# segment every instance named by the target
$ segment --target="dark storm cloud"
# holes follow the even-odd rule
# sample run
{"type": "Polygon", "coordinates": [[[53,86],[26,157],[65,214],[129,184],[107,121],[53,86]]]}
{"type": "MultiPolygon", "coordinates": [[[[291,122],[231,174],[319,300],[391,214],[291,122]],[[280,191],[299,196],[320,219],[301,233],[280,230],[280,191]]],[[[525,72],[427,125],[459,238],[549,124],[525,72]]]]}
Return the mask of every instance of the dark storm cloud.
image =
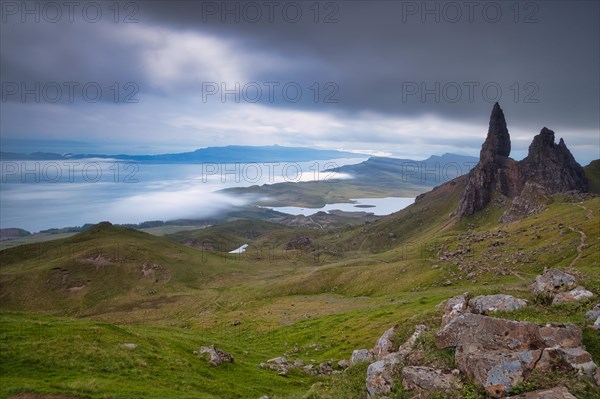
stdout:
{"type": "MultiPolygon", "coordinates": [[[[48,138],[49,132],[59,137],[59,131],[87,131],[116,140],[134,140],[143,146],[143,141],[174,133],[177,129],[197,134],[187,145],[221,145],[237,143],[246,138],[238,127],[229,129],[225,124],[244,126],[262,109],[240,110],[241,119],[209,119],[224,107],[217,94],[205,102],[200,100],[206,82],[221,84],[278,82],[280,88],[291,81],[303,89],[303,97],[297,102],[278,97],[272,102],[265,93],[257,103],[274,112],[257,122],[258,128],[277,130],[282,143],[313,144],[322,139],[322,145],[345,141],[373,145],[373,150],[387,150],[392,140],[412,140],[426,150],[442,143],[477,153],[493,101],[499,100],[508,119],[509,128],[522,148],[545,125],[570,142],[576,143],[586,158],[597,157],[600,101],[599,3],[595,1],[508,1],[486,2],[336,1],[332,2],[140,1],[119,3],[118,23],[114,23],[114,2],[97,2],[104,12],[102,20],[92,24],[76,12],[73,24],[64,15],[60,23],[36,22],[29,15],[23,24],[20,13],[4,8],[6,3],[22,6],[22,2],[3,2],[0,44],[2,82],[97,82],[104,90],[103,107],[83,101],[60,101],[66,108],[39,107],[35,114],[21,103],[18,94],[3,100],[2,136],[26,135],[48,138]],[[297,133],[285,135],[285,123],[293,115],[287,111],[307,112],[297,119],[318,113],[305,129],[320,125],[323,113],[333,129],[308,132],[307,138],[297,133]],[[438,126],[417,135],[400,125],[399,120],[430,117],[455,123],[453,130],[438,126]],[[114,103],[110,86],[118,81],[123,99],[123,83],[134,82],[139,88],[140,105],[114,103]],[[476,125],[479,134],[462,134],[462,126],[476,125]],[[281,121],[265,128],[266,118],[281,121]],[[345,130],[342,122],[362,127],[345,130]],[[75,107],[86,109],[78,114],[70,109],[75,107]],[[122,23],[130,16],[137,23],[122,23]]],[[[29,6],[43,8],[43,2],[28,2],[29,6]]]]}
{"type": "Polygon", "coordinates": [[[550,124],[567,122],[571,126],[598,128],[599,86],[599,3],[590,1],[514,2],[509,1],[489,2],[448,2],[372,1],[321,2],[319,19],[323,21],[328,13],[338,22],[315,24],[313,2],[298,2],[304,17],[291,24],[284,16],[284,1],[273,7],[273,22],[269,22],[268,7],[261,5],[262,17],[257,23],[251,21],[256,15],[251,8],[244,12],[244,2],[147,2],[142,5],[147,20],[179,29],[194,29],[240,40],[247,48],[263,50],[298,59],[313,60],[313,66],[300,75],[295,71],[270,72],[268,76],[253,76],[261,80],[298,81],[334,81],[340,86],[339,107],[351,111],[367,109],[402,115],[433,112],[449,118],[467,118],[488,111],[498,87],[502,90],[501,102],[505,108],[514,109],[512,121],[550,124]],[[327,3],[335,4],[335,8],[324,8],[327,3]]]}

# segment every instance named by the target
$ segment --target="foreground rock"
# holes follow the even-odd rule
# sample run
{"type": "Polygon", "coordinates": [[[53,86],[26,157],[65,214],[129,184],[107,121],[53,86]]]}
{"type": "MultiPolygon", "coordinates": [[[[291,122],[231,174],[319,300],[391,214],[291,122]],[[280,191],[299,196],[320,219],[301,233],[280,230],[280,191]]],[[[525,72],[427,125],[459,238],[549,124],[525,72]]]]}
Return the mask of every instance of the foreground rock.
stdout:
{"type": "Polygon", "coordinates": [[[493,397],[498,397],[506,395],[512,387],[523,381],[523,377],[528,371],[533,369],[542,352],[541,350],[504,351],[500,350],[483,350],[476,347],[468,346],[457,349],[456,356],[456,367],[465,373],[469,378],[485,388],[488,394],[493,397]]]}
{"type": "Polygon", "coordinates": [[[526,306],[528,301],[508,295],[499,294],[497,295],[488,295],[476,297],[470,300],[468,304],[470,309],[473,313],[485,315],[495,311],[512,311],[520,309],[526,306]]]}
{"type": "MultiPolygon", "coordinates": [[[[366,386],[369,396],[373,397],[378,395],[390,393],[392,388],[395,384],[394,377],[398,370],[397,369],[410,353],[417,340],[428,328],[423,325],[417,325],[414,332],[405,343],[401,345],[398,351],[389,353],[375,362],[370,364],[367,370],[366,382],[366,386]]],[[[390,332],[391,328],[379,339],[377,344],[379,345],[384,337],[391,337],[390,332]]]]}
{"type": "Polygon", "coordinates": [[[436,390],[441,390],[446,391],[458,389],[462,386],[457,376],[459,374],[428,367],[404,367],[401,372],[402,378],[402,383],[404,388],[410,390],[414,390],[417,392],[424,392],[436,390]]]}
{"type": "Polygon", "coordinates": [[[481,386],[493,397],[505,396],[513,387],[523,381],[525,375],[535,369],[551,370],[559,364],[567,365],[573,369],[582,371],[590,376],[596,368],[589,354],[582,348],[582,334],[580,329],[574,325],[560,326],[551,325],[541,326],[533,323],[499,319],[486,316],[466,313],[457,317],[441,329],[436,336],[436,347],[441,348],[456,347],[456,367],[468,377],[481,386]]]}
{"type": "Polygon", "coordinates": [[[532,323],[512,321],[473,314],[465,314],[458,317],[442,328],[442,330],[436,334],[435,340],[437,348],[442,348],[455,347],[459,348],[469,345],[476,345],[489,349],[504,349],[515,350],[526,349],[533,345],[541,346],[542,344],[539,334],[539,326],[532,323]]]}
{"type": "Polygon", "coordinates": [[[205,346],[200,348],[199,353],[200,355],[209,354],[209,363],[215,366],[218,366],[223,363],[234,363],[234,357],[230,354],[220,349],[218,349],[213,345],[210,346],[205,346]]]}
{"type": "MultiPolygon", "coordinates": [[[[511,399],[578,399],[570,393],[567,389],[563,387],[559,387],[551,389],[540,390],[516,396],[509,397],[511,399]]],[[[503,399],[509,399],[508,397],[503,399]]]]}
{"type": "Polygon", "coordinates": [[[396,367],[400,364],[400,359],[394,354],[390,354],[383,358],[373,363],[368,366],[366,380],[366,386],[369,396],[374,397],[377,395],[390,393],[394,383],[393,375],[396,373],[396,367]]]}

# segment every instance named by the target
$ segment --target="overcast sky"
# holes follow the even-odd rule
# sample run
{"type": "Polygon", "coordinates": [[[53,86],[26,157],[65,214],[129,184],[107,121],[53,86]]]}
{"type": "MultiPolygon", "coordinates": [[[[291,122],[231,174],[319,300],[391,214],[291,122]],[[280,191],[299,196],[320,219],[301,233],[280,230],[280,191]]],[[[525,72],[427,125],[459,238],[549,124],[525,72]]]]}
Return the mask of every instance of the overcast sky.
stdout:
{"type": "Polygon", "coordinates": [[[472,2],[352,1],[260,1],[256,2],[216,1],[153,1],[111,2],[2,2],[0,35],[2,95],[0,117],[3,150],[114,153],[160,153],[186,151],[208,146],[273,144],[358,151],[373,154],[420,158],[447,152],[477,155],[485,135],[492,105],[497,100],[504,109],[516,159],[524,157],[533,136],[546,126],[561,136],[582,165],[599,156],[600,142],[600,34],[599,1],[476,1],[472,2]]]}

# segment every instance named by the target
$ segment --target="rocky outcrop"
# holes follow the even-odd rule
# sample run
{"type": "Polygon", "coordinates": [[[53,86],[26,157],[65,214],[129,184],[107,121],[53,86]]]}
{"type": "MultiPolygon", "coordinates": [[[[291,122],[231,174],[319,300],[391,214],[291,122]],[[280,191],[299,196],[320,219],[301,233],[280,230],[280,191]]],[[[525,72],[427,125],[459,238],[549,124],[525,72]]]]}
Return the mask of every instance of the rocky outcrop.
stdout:
{"type": "Polygon", "coordinates": [[[479,296],[469,299],[469,293],[464,294],[450,298],[444,304],[444,312],[442,318],[442,325],[446,325],[455,318],[463,314],[468,313],[481,314],[485,315],[495,311],[513,311],[527,306],[527,301],[513,296],[504,294],[486,295],[479,296]]]}
{"type": "MultiPolygon", "coordinates": [[[[575,325],[549,324],[542,326],[533,323],[502,319],[485,316],[490,312],[497,310],[510,311],[526,306],[526,301],[507,295],[495,295],[481,296],[469,299],[468,293],[450,299],[445,303],[442,327],[434,337],[437,348],[455,348],[455,364],[459,371],[486,390],[490,397],[499,397],[507,395],[513,387],[524,381],[528,374],[535,370],[545,371],[564,370],[573,370],[594,379],[597,366],[583,346],[583,335],[581,329],[575,325]]],[[[572,288],[576,286],[576,277],[559,269],[548,269],[538,276],[529,288],[535,295],[548,295],[557,302],[582,299],[594,295],[582,287],[572,288]]],[[[590,318],[600,316],[600,303],[589,314],[590,318]]]]}
{"type": "MultiPolygon", "coordinates": [[[[436,309],[443,309],[442,328],[434,335],[435,345],[438,349],[454,348],[456,370],[442,369],[446,363],[426,364],[423,347],[414,348],[428,328],[423,325],[417,325],[412,336],[395,351],[394,339],[397,335],[398,325],[388,329],[378,340],[373,350],[358,350],[353,352],[351,363],[355,364],[370,358],[376,359],[368,366],[365,384],[369,398],[383,398],[393,392],[400,379],[404,389],[413,391],[413,398],[425,398],[441,394],[446,390],[451,398],[460,390],[462,382],[470,381],[487,391],[487,397],[500,398],[507,395],[522,383],[527,382],[530,373],[562,372],[587,378],[600,385],[600,370],[584,347],[582,329],[572,324],[552,324],[540,325],[535,323],[490,317],[489,313],[496,311],[513,311],[528,305],[527,301],[506,294],[484,295],[471,298],[467,292],[439,304],[436,309]]],[[[576,283],[575,276],[557,269],[549,269],[536,278],[530,289],[535,294],[559,295],[579,290],[588,292],[582,287],[570,290],[576,283]]],[[[564,388],[558,387],[513,397],[526,399],[549,398],[566,399],[574,397],[564,388]]],[[[589,319],[600,318],[600,303],[586,314],[589,319]]],[[[428,335],[423,342],[428,343],[428,335]]]]}
{"type": "Polygon", "coordinates": [[[389,393],[394,385],[394,376],[396,369],[400,362],[400,359],[394,354],[390,354],[383,358],[369,365],[367,369],[366,386],[369,397],[374,397],[377,395],[389,393]]]}
{"type": "Polygon", "coordinates": [[[488,316],[465,313],[455,318],[442,328],[436,336],[436,347],[441,348],[456,347],[456,367],[468,377],[481,386],[493,397],[505,396],[513,387],[521,382],[533,369],[554,369],[559,363],[591,375],[596,368],[589,354],[582,346],[582,334],[580,329],[574,325],[560,326],[550,325],[542,326],[532,323],[493,318],[488,316]]]}
{"type": "Polygon", "coordinates": [[[516,298],[510,295],[499,294],[495,295],[485,295],[476,297],[471,299],[468,305],[472,313],[486,315],[495,311],[514,311],[527,306],[527,301],[519,298],[516,298]]]}
{"type": "MultiPolygon", "coordinates": [[[[366,386],[369,396],[373,397],[377,395],[389,393],[394,385],[394,376],[398,370],[397,369],[410,353],[417,340],[428,327],[421,325],[417,325],[414,332],[405,343],[401,345],[398,351],[388,353],[368,366],[366,380],[366,386]]],[[[388,342],[395,333],[396,327],[393,327],[385,332],[377,342],[376,348],[382,343],[385,343],[386,349],[388,342]]]]}
{"type": "Polygon", "coordinates": [[[568,302],[574,302],[595,296],[594,294],[583,287],[576,287],[576,279],[573,275],[558,269],[548,269],[541,275],[537,276],[534,282],[529,288],[532,293],[536,295],[546,295],[552,299],[552,304],[558,304],[568,302]]]}
{"type": "Polygon", "coordinates": [[[520,167],[524,181],[531,181],[539,184],[545,188],[549,193],[556,193],[574,190],[583,192],[587,192],[588,188],[588,182],[583,169],[575,160],[562,138],[555,144],[555,135],[553,131],[544,127],[538,135],[534,137],[533,141],[530,146],[528,156],[520,162],[520,167]]]}
{"type": "Polygon", "coordinates": [[[503,213],[500,222],[505,223],[521,219],[525,217],[537,214],[547,209],[548,205],[554,202],[544,186],[529,180],[525,185],[519,196],[515,197],[509,209],[503,213]]]}
{"type": "Polygon", "coordinates": [[[218,366],[223,363],[234,363],[234,357],[230,354],[222,350],[217,348],[213,345],[209,346],[205,346],[200,348],[199,353],[200,355],[209,354],[209,363],[215,366],[218,366]]]}
{"type": "Polygon", "coordinates": [[[511,147],[510,137],[503,112],[497,102],[492,109],[487,136],[480,152],[480,160],[468,175],[466,187],[462,194],[457,211],[459,216],[467,216],[485,208],[496,195],[515,199],[510,209],[500,220],[507,222],[524,217],[544,209],[548,195],[575,190],[575,191],[588,192],[588,180],[582,167],[577,163],[561,137],[557,145],[554,141],[554,132],[544,127],[531,143],[527,157],[519,162],[509,158],[511,147]],[[532,183],[524,190],[528,182],[532,183]]]}

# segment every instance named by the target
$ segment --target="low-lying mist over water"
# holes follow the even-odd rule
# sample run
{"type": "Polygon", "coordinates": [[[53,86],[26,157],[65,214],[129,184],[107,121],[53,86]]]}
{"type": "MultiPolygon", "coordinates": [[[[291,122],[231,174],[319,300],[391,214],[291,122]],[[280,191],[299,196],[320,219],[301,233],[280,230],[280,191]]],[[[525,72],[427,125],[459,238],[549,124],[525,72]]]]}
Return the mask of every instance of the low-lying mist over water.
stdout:
{"type": "Polygon", "coordinates": [[[33,232],[46,229],[95,223],[105,220],[115,223],[139,223],[150,220],[198,219],[209,218],[220,212],[247,205],[250,199],[216,192],[226,188],[279,183],[283,182],[322,181],[351,178],[350,175],[325,170],[360,162],[366,158],[346,158],[322,161],[267,163],[241,163],[233,164],[215,163],[193,164],[150,164],[92,159],[73,161],[2,161],[2,183],[0,193],[0,226],[5,227],[19,227],[33,232]]]}

